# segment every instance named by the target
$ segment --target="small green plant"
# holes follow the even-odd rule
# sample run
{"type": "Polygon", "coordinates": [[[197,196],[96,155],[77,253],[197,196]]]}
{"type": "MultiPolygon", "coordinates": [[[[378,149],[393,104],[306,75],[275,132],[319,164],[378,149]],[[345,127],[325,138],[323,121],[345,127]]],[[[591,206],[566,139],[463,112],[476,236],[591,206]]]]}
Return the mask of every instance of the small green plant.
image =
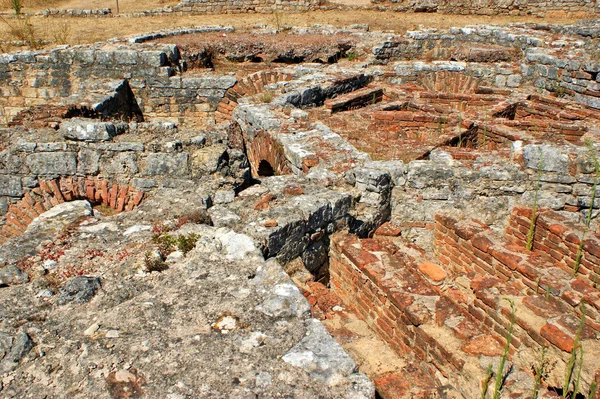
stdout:
{"type": "Polygon", "coordinates": [[[587,397],[591,399],[594,399],[598,388],[598,385],[596,381],[593,381],[590,386],[590,389],[587,397]]]}
{"type": "Polygon", "coordinates": [[[539,193],[541,186],[541,175],[544,165],[544,161],[542,149],[538,148],[539,153],[539,157],[537,167],[537,175],[532,208],[532,212],[530,220],[530,223],[527,235],[526,249],[530,252],[533,248],[537,215],[537,204],[539,193]]]}
{"type": "Polygon", "coordinates": [[[488,367],[486,372],[486,376],[483,382],[481,397],[481,399],[486,399],[487,391],[488,391],[489,383],[493,375],[492,364],[490,363],[488,367]]]}
{"type": "Polygon", "coordinates": [[[585,237],[590,226],[597,190],[598,179],[600,176],[600,163],[595,149],[592,142],[587,139],[584,143],[587,149],[593,164],[595,172],[594,182],[592,187],[591,200],[583,231],[579,243],[574,266],[573,267],[573,273],[576,274],[579,269],[583,255],[583,249],[585,237]]]}
{"type": "Polygon", "coordinates": [[[583,365],[583,350],[580,343],[581,334],[585,325],[585,305],[583,300],[580,305],[581,313],[580,322],[575,336],[573,348],[567,367],[564,384],[562,388],[563,396],[568,399],[575,399],[578,393],[581,370],[583,365]],[[579,361],[579,370],[573,381],[575,367],[577,360],[579,361]],[[572,382],[574,386],[574,391],[569,391],[572,382]],[[579,359],[576,358],[578,350],[580,354],[579,359]]]}
{"type": "Polygon", "coordinates": [[[150,272],[156,271],[158,272],[166,270],[168,266],[165,261],[161,258],[149,251],[145,253],[144,262],[146,269],[150,272]]]}
{"type": "Polygon", "coordinates": [[[274,98],[274,93],[271,91],[264,91],[259,95],[259,99],[261,103],[267,104],[272,102],[274,98]]]}
{"type": "Polygon", "coordinates": [[[350,53],[346,53],[346,57],[348,61],[353,61],[357,59],[358,58],[358,54],[355,52],[348,52],[350,53]]]}
{"type": "Polygon", "coordinates": [[[66,23],[62,24],[59,24],[56,29],[51,33],[53,33],[53,37],[55,42],[60,45],[68,44],[70,36],[70,26],[66,23]]]}
{"type": "Polygon", "coordinates": [[[179,235],[177,239],[177,247],[182,253],[186,254],[192,250],[195,246],[200,237],[198,234],[192,233],[187,236],[183,235],[179,235]]]}
{"type": "Polygon", "coordinates": [[[194,248],[197,242],[200,237],[198,234],[192,233],[186,236],[184,235],[180,235],[175,238],[169,234],[154,234],[152,239],[154,243],[158,248],[163,257],[167,257],[171,253],[178,250],[186,254],[194,248]]]}
{"type": "Polygon", "coordinates": [[[505,364],[509,354],[510,348],[510,344],[512,340],[513,331],[516,318],[516,308],[514,303],[515,302],[508,298],[502,298],[510,304],[510,321],[508,326],[507,331],[506,343],[502,354],[500,360],[496,374],[496,377],[493,395],[493,399],[499,399],[501,390],[503,386],[505,380],[504,369],[505,364]]]}
{"type": "Polygon", "coordinates": [[[20,15],[21,13],[22,8],[23,4],[22,0],[10,0],[10,5],[11,7],[14,11],[16,15],[20,15]]]}
{"type": "Polygon", "coordinates": [[[282,16],[280,12],[276,11],[273,14],[275,27],[277,31],[281,31],[282,29],[282,16]]]}
{"type": "Polygon", "coordinates": [[[534,390],[532,395],[532,399],[537,399],[538,397],[539,390],[542,386],[542,382],[546,379],[549,373],[550,369],[550,363],[546,357],[548,348],[544,347],[542,350],[540,363],[536,367],[532,367],[535,378],[534,386],[534,390]]]}

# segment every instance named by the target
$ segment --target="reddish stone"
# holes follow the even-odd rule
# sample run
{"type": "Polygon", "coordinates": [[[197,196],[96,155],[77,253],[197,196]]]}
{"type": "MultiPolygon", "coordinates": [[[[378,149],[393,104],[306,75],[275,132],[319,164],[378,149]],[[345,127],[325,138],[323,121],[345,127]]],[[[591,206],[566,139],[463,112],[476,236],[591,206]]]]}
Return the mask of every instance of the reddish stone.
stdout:
{"type": "Polygon", "coordinates": [[[567,352],[572,352],[574,347],[574,339],[556,326],[551,324],[545,324],[540,330],[540,335],[554,345],[560,349],[567,352]]]}
{"type": "Polygon", "coordinates": [[[484,235],[476,235],[472,240],[472,245],[476,248],[484,252],[488,252],[489,248],[493,246],[493,242],[487,237],[484,235]]]}
{"type": "Polygon", "coordinates": [[[582,278],[579,278],[572,281],[571,282],[571,288],[586,295],[587,294],[592,294],[596,293],[596,290],[592,287],[582,278]]]}
{"type": "Polygon", "coordinates": [[[264,225],[266,227],[274,227],[278,226],[278,222],[274,219],[270,219],[266,221],[265,220],[264,225]]]}
{"type": "Polygon", "coordinates": [[[450,288],[446,291],[446,295],[451,299],[456,302],[460,304],[467,304],[469,300],[469,297],[464,293],[460,290],[455,288],[450,288]]]}
{"type": "Polygon", "coordinates": [[[399,228],[388,222],[387,222],[383,224],[374,232],[374,235],[385,236],[395,237],[400,236],[401,232],[399,228]]]}
{"type": "Polygon", "coordinates": [[[446,279],[447,275],[446,271],[440,266],[429,262],[419,264],[418,268],[420,272],[430,280],[436,283],[441,282],[446,279]]]}
{"type": "Polygon", "coordinates": [[[269,204],[274,198],[275,197],[271,194],[264,194],[254,205],[254,209],[257,210],[265,210],[269,209],[269,204]]]}
{"type": "Polygon", "coordinates": [[[474,235],[483,231],[482,227],[471,223],[463,222],[459,223],[455,226],[455,233],[461,238],[465,240],[470,240],[474,235]]]}
{"type": "Polygon", "coordinates": [[[123,198],[122,199],[121,197],[117,199],[117,205],[115,209],[118,211],[116,212],[121,212],[123,211],[125,206],[125,202],[123,198]]]}
{"type": "Polygon", "coordinates": [[[476,292],[485,289],[493,287],[501,282],[500,279],[494,276],[483,276],[481,277],[477,277],[472,280],[470,286],[472,290],[476,292]]]}
{"type": "Polygon", "coordinates": [[[342,253],[355,265],[360,269],[364,268],[364,266],[370,263],[379,262],[379,258],[369,252],[363,250],[355,247],[352,245],[347,245],[342,248],[342,253]]]}
{"type": "Polygon", "coordinates": [[[461,346],[461,350],[466,353],[472,355],[476,356],[481,355],[488,356],[492,357],[501,355],[503,352],[503,348],[492,336],[487,334],[483,334],[472,338],[461,346]]]}
{"type": "Polygon", "coordinates": [[[304,193],[302,186],[298,184],[290,184],[285,187],[283,191],[284,194],[292,196],[301,195],[304,193]]]}
{"type": "Polygon", "coordinates": [[[399,309],[403,311],[409,306],[413,303],[414,299],[411,295],[401,292],[396,291],[388,292],[388,297],[393,304],[399,309]]]}
{"type": "Polygon", "coordinates": [[[565,306],[555,298],[551,296],[546,299],[544,295],[534,295],[523,298],[523,304],[530,309],[536,314],[545,318],[555,317],[563,313],[572,310],[565,306]]]}
{"type": "Polygon", "coordinates": [[[133,202],[134,206],[138,206],[141,202],[144,196],[144,192],[140,191],[138,191],[135,196],[134,195],[133,202]]]}
{"type": "Polygon", "coordinates": [[[49,186],[52,191],[52,192],[59,202],[59,203],[63,203],[65,200],[59,187],[56,180],[52,180],[50,181],[49,182],[49,186]]]}
{"type": "Polygon", "coordinates": [[[453,229],[455,224],[457,223],[456,219],[452,218],[451,216],[444,214],[436,214],[434,217],[435,221],[450,229],[453,229]]]}
{"type": "Polygon", "coordinates": [[[361,247],[362,249],[371,252],[380,252],[384,250],[384,249],[379,241],[375,239],[363,239],[360,241],[361,247]]]}
{"type": "Polygon", "coordinates": [[[522,260],[521,256],[516,255],[510,252],[504,248],[497,248],[499,247],[490,249],[491,255],[500,262],[505,265],[511,270],[515,270],[519,264],[522,260]]]}
{"type": "Polygon", "coordinates": [[[579,305],[581,301],[582,297],[582,295],[576,292],[568,290],[567,290],[562,293],[561,298],[570,305],[574,307],[579,305]]]}
{"type": "Polygon", "coordinates": [[[600,241],[599,241],[595,239],[588,239],[584,241],[584,249],[589,252],[593,255],[597,257],[600,257],[600,241]]]}

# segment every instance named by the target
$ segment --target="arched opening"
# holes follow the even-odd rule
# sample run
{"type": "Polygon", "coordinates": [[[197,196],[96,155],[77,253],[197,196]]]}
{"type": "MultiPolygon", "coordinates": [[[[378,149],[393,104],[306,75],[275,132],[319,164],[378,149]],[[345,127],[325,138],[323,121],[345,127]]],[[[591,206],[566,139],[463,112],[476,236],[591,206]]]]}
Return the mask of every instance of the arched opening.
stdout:
{"type": "Polygon", "coordinates": [[[275,172],[272,166],[269,162],[265,160],[261,160],[258,166],[258,171],[257,169],[258,176],[263,177],[272,176],[276,173],[275,172]]]}

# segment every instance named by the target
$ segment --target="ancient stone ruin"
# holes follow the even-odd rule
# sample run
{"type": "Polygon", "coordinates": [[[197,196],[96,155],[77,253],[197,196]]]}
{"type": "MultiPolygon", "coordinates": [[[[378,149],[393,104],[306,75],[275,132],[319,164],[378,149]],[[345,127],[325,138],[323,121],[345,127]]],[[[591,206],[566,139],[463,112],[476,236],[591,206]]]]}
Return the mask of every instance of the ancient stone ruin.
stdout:
{"type": "MultiPolygon", "coordinates": [[[[156,32],[102,43],[0,54],[0,397],[195,398],[199,397],[382,398],[599,398],[600,368],[600,229],[598,224],[600,164],[600,22],[592,21],[569,26],[545,24],[482,25],[446,30],[427,29],[400,34],[372,31],[366,25],[293,27],[281,33],[262,26],[250,33],[214,26],[156,32]]],[[[183,1],[181,13],[205,6],[224,11],[212,3],[183,1]]],[[[596,9],[596,3],[572,1],[563,6],[596,9]]],[[[312,7],[312,2],[289,2],[291,7],[312,7]]]]}

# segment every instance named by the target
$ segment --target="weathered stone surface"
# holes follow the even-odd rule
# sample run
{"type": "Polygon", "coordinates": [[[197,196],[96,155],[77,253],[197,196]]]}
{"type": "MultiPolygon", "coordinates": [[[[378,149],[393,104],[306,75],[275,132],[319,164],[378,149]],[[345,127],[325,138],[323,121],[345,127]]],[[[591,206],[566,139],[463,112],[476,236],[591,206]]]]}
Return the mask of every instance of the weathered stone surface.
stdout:
{"type": "Polygon", "coordinates": [[[124,132],[126,125],[122,124],[116,125],[110,122],[101,122],[96,120],[92,120],[73,118],[73,119],[62,122],[60,127],[60,131],[64,138],[72,140],[92,142],[108,141],[115,136],[124,132]]]}
{"type": "Polygon", "coordinates": [[[20,178],[11,176],[0,175],[0,196],[20,197],[23,193],[21,182],[20,178]]]}
{"type": "Polygon", "coordinates": [[[27,165],[32,173],[38,175],[72,175],[76,173],[76,166],[77,162],[76,157],[76,153],[70,152],[51,152],[47,153],[37,153],[29,155],[26,160],[27,165]]]}
{"type": "Polygon", "coordinates": [[[29,276],[24,272],[14,265],[8,265],[0,269],[0,286],[4,286],[16,284],[21,284],[29,282],[29,276]]]}
{"type": "Polygon", "coordinates": [[[146,159],[144,168],[142,170],[145,175],[150,176],[161,175],[184,176],[188,174],[188,159],[189,157],[187,153],[170,154],[168,153],[157,153],[155,154],[149,154],[146,159]]]}
{"type": "Polygon", "coordinates": [[[59,290],[59,304],[65,304],[71,302],[81,303],[90,301],[101,287],[101,284],[99,279],[95,277],[77,276],[67,281],[65,285],[59,290]]]}

